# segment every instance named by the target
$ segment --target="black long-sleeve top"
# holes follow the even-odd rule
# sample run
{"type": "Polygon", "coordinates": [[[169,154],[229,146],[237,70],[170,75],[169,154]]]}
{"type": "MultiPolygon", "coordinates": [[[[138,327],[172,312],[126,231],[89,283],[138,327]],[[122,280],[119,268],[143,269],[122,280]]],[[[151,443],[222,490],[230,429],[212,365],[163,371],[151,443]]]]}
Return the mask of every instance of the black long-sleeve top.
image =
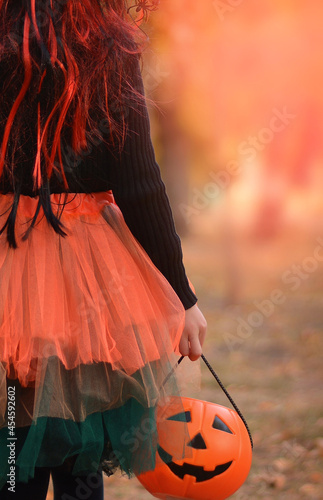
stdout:
{"type": "MultiPolygon", "coordinates": [[[[80,192],[99,192],[112,189],[115,200],[122,212],[129,229],[145,250],[155,265],[167,279],[179,297],[185,309],[191,308],[197,301],[197,297],[190,288],[183,263],[183,257],[180,239],[176,231],[170,205],[155,156],[150,134],[150,124],[146,102],[134,108],[127,108],[128,131],[124,146],[120,155],[112,151],[102,140],[100,144],[92,145],[86,155],[74,156],[70,153],[70,159],[66,148],[64,155],[67,160],[64,169],[69,186],[69,191],[73,193],[80,192]]],[[[21,194],[35,197],[32,186],[32,178],[33,154],[26,153],[26,161],[23,166],[23,182],[21,194]]],[[[50,180],[50,193],[60,193],[66,191],[56,177],[52,176],[50,180]]],[[[144,95],[143,83],[138,62],[133,81],[137,89],[144,95]]],[[[4,176],[0,181],[0,193],[12,192],[12,186],[4,176]]]]}

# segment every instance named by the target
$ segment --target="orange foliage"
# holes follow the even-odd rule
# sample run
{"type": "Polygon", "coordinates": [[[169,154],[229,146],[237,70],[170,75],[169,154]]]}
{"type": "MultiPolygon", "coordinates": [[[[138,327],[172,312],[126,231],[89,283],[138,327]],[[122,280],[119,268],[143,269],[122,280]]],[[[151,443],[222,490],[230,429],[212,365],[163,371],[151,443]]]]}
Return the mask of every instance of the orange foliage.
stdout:
{"type": "Polygon", "coordinates": [[[230,160],[237,160],[243,166],[246,162],[255,161],[256,168],[282,177],[287,184],[310,186],[317,182],[318,174],[316,168],[323,156],[322,142],[323,92],[323,65],[322,61],[323,33],[321,27],[323,12],[323,3],[319,0],[308,3],[300,0],[243,0],[234,8],[229,6],[220,16],[218,5],[230,5],[228,1],[164,0],[151,18],[152,25],[150,38],[159,65],[168,76],[161,78],[157,86],[157,97],[167,109],[171,107],[176,116],[176,121],[189,137],[192,151],[191,161],[200,172],[194,179],[205,178],[209,171],[223,169],[230,160]],[[258,147],[252,161],[246,153],[241,154],[241,144],[261,134],[263,128],[267,128],[277,110],[283,113],[284,109],[296,117],[280,131],[276,132],[258,147]]]}

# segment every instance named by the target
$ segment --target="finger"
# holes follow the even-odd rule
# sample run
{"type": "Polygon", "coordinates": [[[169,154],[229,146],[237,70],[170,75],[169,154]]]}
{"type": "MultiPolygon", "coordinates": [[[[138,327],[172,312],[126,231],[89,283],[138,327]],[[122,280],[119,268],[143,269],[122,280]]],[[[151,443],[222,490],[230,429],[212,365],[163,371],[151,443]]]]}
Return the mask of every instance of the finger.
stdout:
{"type": "Polygon", "coordinates": [[[207,328],[207,323],[204,317],[203,316],[203,321],[201,323],[199,327],[199,337],[201,345],[202,347],[206,336],[207,328]]]}
{"type": "Polygon", "coordinates": [[[180,341],[179,345],[179,349],[180,353],[184,356],[188,356],[190,351],[190,348],[188,339],[187,335],[183,334],[180,341]]]}
{"type": "Polygon", "coordinates": [[[197,360],[201,355],[202,353],[202,347],[199,339],[199,335],[197,334],[190,336],[190,346],[189,359],[193,361],[197,360]]]}
{"type": "Polygon", "coordinates": [[[205,340],[206,334],[206,328],[201,330],[200,329],[199,337],[201,346],[203,346],[205,340]]]}

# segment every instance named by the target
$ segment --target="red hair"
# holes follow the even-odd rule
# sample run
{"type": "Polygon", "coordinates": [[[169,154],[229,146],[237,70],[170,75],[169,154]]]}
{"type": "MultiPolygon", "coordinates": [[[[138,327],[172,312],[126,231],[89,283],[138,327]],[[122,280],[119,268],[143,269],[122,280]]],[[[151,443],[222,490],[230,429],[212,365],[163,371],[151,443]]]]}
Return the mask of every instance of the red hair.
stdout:
{"type": "MultiPolygon", "coordinates": [[[[68,191],[68,183],[64,172],[61,145],[61,136],[67,137],[75,154],[81,153],[88,145],[87,131],[91,130],[102,140],[121,149],[124,142],[127,127],[122,110],[127,100],[144,98],[131,85],[129,76],[133,62],[141,55],[144,39],[137,36],[141,32],[128,15],[132,8],[128,9],[124,0],[0,0],[0,69],[4,75],[0,83],[0,177],[6,174],[11,179],[15,196],[15,201],[6,223],[0,233],[7,227],[9,245],[15,248],[14,224],[20,189],[17,174],[21,160],[21,146],[32,123],[36,148],[32,175],[34,193],[39,195],[39,207],[43,206],[45,214],[55,231],[64,236],[61,223],[51,211],[48,182],[52,175],[56,175],[68,191]],[[97,126],[99,117],[104,117],[109,126],[109,137],[104,139],[97,126]]],[[[136,4],[136,13],[155,9],[156,2],[141,1],[136,4]]],[[[36,222],[36,214],[26,235],[36,222]]]]}

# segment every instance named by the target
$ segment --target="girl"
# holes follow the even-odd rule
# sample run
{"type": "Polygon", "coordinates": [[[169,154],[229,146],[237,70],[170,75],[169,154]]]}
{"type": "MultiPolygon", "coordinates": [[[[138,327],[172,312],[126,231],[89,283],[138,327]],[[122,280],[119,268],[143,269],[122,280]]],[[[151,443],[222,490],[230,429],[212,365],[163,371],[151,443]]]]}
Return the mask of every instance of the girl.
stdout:
{"type": "MultiPolygon", "coordinates": [[[[102,471],[109,476],[118,467],[130,476],[153,469],[158,445],[157,425],[163,422],[163,407],[174,404],[174,412],[182,412],[174,367],[179,353],[193,360],[199,359],[207,325],[184,270],[181,246],[151,142],[148,116],[140,70],[140,58],[143,46],[134,24],[130,22],[125,1],[116,0],[0,0],[0,145],[0,498],[46,499],[50,473],[53,479],[54,498],[103,499],[102,471]]],[[[190,452],[185,446],[187,431],[184,421],[176,438],[175,456],[182,459],[190,452]]]]}

